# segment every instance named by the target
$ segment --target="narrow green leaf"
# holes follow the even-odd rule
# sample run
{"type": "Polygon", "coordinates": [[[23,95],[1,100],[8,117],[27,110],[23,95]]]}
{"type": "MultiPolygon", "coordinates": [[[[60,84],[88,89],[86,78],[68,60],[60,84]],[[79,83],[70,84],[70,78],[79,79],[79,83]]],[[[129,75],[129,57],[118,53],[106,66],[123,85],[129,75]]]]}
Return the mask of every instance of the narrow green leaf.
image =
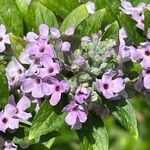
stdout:
{"type": "Polygon", "coordinates": [[[39,0],[39,2],[40,2],[45,6],[54,12],[61,17],[64,18],[73,10],[79,5],[79,2],[76,0],[39,0]]]}
{"type": "Polygon", "coordinates": [[[127,32],[129,39],[131,40],[133,44],[138,45],[140,45],[138,44],[145,41],[145,37],[143,36],[143,32],[139,29],[136,27],[136,23],[131,17],[127,15],[122,13],[120,16],[120,20],[123,27],[124,26],[127,32]]]}
{"type": "Polygon", "coordinates": [[[137,124],[136,117],[133,106],[132,106],[130,102],[126,100],[127,101],[123,100],[117,100],[119,101],[108,102],[106,103],[109,108],[112,112],[112,113],[117,120],[137,139],[138,137],[138,133],[137,124]]]}
{"type": "Polygon", "coordinates": [[[60,115],[56,114],[53,109],[50,105],[48,101],[46,99],[45,101],[41,107],[38,113],[34,119],[32,123],[32,126],[29,134],[29,138],[30,140],[38,137],[42,135],[44,135],[58,129],[60,127],[61,127],[64,122],[64,116],[65,118],[64,114],[60,115]]]}
{"type": "Polygon", "coordinates": [[[39,2],[37,1],[33,1],[30,6],[28,12],[27,19],[28,17],[27,26],[27,27],[29,31],[33,30],[37,32],[38,32],[39,28],[39,26],[43,23],[47,24],[50,27],[57,27],[58,29],[58,23],[56,18],[53,12],[44,6],[39,2]]]}
{"type": "Polygon", "coordinates": [[[97,116],[91,112],[91,113],[88,117],[88,121],[83,125],[82,129],[77,132],[79,137],[81,146],[81,150],[108,150],[108,135],[103,123],[103,122],[100,118],[100,116],[97,116]]]}
{"type": "Polygon", "coordinates": [[[2,64],[0,64],[0,108],[3,108],[7,103],[8,98],[9,94],[8,85],[7,79],[5,73],[5,66],[2,64]]]}
{"type": "Polygon", "coordinates": [[[116,21],[110,25],[108,29],[104,32],[102,36],[102,40],[104,40],[108,38],[110,39],[114,39],[118,40],[119,32],[119,26],[117,21],[116,21]]]}
{"type": "Polygon", "coordinates": [[[91,34],[99,31],[102,24],[103,19],[105,14],[105,9],[101,9],[103,10],[100,10],[96,12],[92,15],[91,15],[85,19],[82,23],[77,26],[76,32],[80,35],[91,35],[91,34]]]}
{"type": "Polygon", "coordinates": [[[5,24],[8,30],[8,32],[11,32],[17,35],[23,35],[23,22],[22,17],[18,8],[15,2],[13,1],[15,0],[0,0],[0,23],[4,24],[4,26],[5,24]]]}
{"type": "Polygon", "coordinates": [[[147,34],[147,32],[150,27],[150,10],[146,9],[144,9],[144,29],[146,36],[147,34]]]}
{"type": "Polygon", "coordinates": [[[60,30],[63,32],[69,27],[73,27],[75,28],[85,19],[89,16],[89,15],[86,8],[85,4],[84,4],[82,5],[81,5],[72,11],[64,20],[61,26],[60,30]]]}

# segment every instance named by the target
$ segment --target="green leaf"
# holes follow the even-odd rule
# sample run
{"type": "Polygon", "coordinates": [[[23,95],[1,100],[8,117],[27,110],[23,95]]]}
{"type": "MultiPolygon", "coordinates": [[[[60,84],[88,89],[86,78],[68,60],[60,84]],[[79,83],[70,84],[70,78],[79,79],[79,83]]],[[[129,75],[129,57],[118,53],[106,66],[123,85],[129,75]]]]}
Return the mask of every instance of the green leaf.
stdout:
{"type": "Polygon", "coordinates": [[[145,37],[143,36],[143,32],[139,29],[136,27],[136,23],[131,17],[127,15],[122,13],[120,16],[120,20],[123,27],[124,26],[127,32],[129,38],[132,42],[132,44],[139,45],[139,43],[143,42],[145,41],[145,37]]]}
{"type": "Polygon", "coordinates": [[[64,20],[61,26],[60,30],[63,32],[69,27],[71,27],[75,28],[85,19],[89,16],[89,15],[86,8],[85,4],[84,4],[82,5],[81,5],[72,11],[64,20]]]}
{"type": "Polygon", "coordinates": [[[47,24],[50,27],[57,27],[58,29],[58,23],[56,18],[53,12],[44,6],[39,2],[35,1],[33,1],[30,6],[29,8],[27,18],[28,16],[27,27],[29,31],[33,30],[37,32],[38,32],[39,28],[39,26],[43,23],[47,24]]]}
{"type": "Polygon", "coordinates": [[[64,122],[64,116],[65,118],[64,114],[60,115],[58,115],[58,114],[54,112],[54,110],[52,106],[51,107],[49,103],[46,99],[45,101],[41,107],[38,113],[34,119],[32,123],[32,126],[29,134],[29,138],[30,140],[38,137],[42,135],[44,135],[60,128],[64,122]]]}
{"type": "Polygon", "coordinates": [[[42,4],[54,12],[61,17],[64,18],[73,10],[79,5],[79,2],[76,0],[39,0],[42,4]]]}
{"type": "Polygon", "coordinates": [[[146,36],[147,34],[148,28],[150,28],[150,10],[146,9],[144,9],[144,29],[146,36]]]}
{"type": "Polygon", "coordinates": [[[107,30],[103,33],[102,38],[102,40],[104,40],[108,38],[110,39],[114,39],[118,40],[119,32],[119,26],[117,21],[116,21],[110,25],[107,30]]]}
{"type": "Polygon", "coordinates": [[[13,51],[13,54],[18,60],[21,53],[21,51],[22,53],[26,45],[26,43],[22,38],[15,36],[12,34],[10,34],[10,39],[12,51],[13,51]]]}
{"type": "Polygon", "coordinates": [[[23,33],[23,22],[22,17],[16,4],[14,1],[15,0],[1,0],[0,3],[0,23],[4,24],[7,28],[8,32],[11,32],[17,35],[21,35],[22,37],[23,33]]]}
{"type": "Polygon", "coordinates": [[[5,73],[5,66],[2,64],[0,64],[0,108],[4,107],[7,103],[8,98],[9,94],[8,85],[7,79],[5,73]]]}
{"type": "Polygon", "coordinates": [[[111,111],[114,117],[134,136],[135,139],[139,138],[138,137],[138,133],[137,124],[136,117],[133,106],[132,106],[130,102],[126,100],[127,101],[123,100],[119,100],[115,101],[107,102],[106,104],[111,111]]]}
{"type": "Polygon", "coordinates": [[[79,137],[81,148],[81,150],[108,150],[108,135],[103,123],[101,119],[100,120],[100,116],[96,116],[96,114],[92,114],[92,112],[90,112],[90,115],[88,117],[88,121],[83,125],[82,129],[77,132],[79,137]]]}
{"type": "Polygon", "coordinates": [[[103,19],[105,14],[105,9],[101,9],[103,10],[100,10],[96,12],[92,15],[91,15],[87,18],[80,24],[77,26],[76,32],[80,35],[92,35],[90,34],[95,33],[99,31],[102,24],[103,19]]]}

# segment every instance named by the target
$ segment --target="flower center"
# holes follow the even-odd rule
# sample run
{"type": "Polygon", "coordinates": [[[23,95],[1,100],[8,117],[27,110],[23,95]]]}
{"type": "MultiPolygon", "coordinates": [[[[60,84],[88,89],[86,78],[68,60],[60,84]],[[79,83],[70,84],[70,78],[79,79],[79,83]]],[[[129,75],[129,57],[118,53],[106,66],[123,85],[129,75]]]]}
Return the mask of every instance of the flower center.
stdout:
{"type": "Polygon", "coordinates": [[[104,89],[108,89],[109,87],[109,85],[105,83],[104,86],[103,84],[104,89]]]}
{"type": "Polygon", "coordinates": [[[148,70],[147,69],[146,74],[150,74],[150,70],[148,70]]]}
{"type": "Polygon", "coordinates": [[[50,72],[48,73],[52,73],[54,70],[51,66],[48,71],[50,72]]]}
{"type": "Polygon", "coordinates": [[[150,56],[150,51],[145,51],[145,55],[148,56],[150,56]]]}
{"type": "Polygon", "coordinates": [[[46,50],[45,49],[44,47],[41,47],[39,51],[42,53],[46,50]]]}
{"type": "Polygon", "coordinates": [[[18,74],[22,74],[22,70],[20,69],[18,69],[18,74]]]}
{"type": "Polygon", "coordinates": [[[41,82],[42,81],[38,78],[35,80],[36,84],[40,84],[41,82]]]}
{"type": "Polygon", "coordinates": [[[0,43],[3,39],[4,38],[0,36],[0,43]]]}
{"type": "Polygon", "coordinates": [[[55,88],[56,91],[59,91],[60,90],[60,86],[57,85],[55,88]]]}
{"type": "Polygon", "coordinates": [[[3,118],[2,121],[5,125],[6,124],[8,120],[7,118],[3,118]]]}

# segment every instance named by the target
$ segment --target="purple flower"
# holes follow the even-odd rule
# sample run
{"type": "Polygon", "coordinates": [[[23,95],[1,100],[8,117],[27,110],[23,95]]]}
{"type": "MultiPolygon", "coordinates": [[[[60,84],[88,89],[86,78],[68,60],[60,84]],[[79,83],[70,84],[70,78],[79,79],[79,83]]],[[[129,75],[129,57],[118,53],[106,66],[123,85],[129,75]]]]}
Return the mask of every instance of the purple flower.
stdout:
{"type": "Polygon", "coordinates": [[[81,104],[85,102],[85,100],[87,100],[90,95],[91,91],[91,90],[82,86],[80,86],[76,89],[75,94],[75,100],[79,103],[81,104]]]}
{"type": "Polygon", "coordinates": [[[46,88],[44,87],[43,91],[45,95],[51,95],[50,102],[51,105],[53,106],[57,105],[61,98],[61,94],[67,92],[69,89],[69,85],[67,81],[66,80],[58,81],[58,80],[53,78],[52,80],[51,78],[51,83],[53,84],[50,84],[48,88],[46,88]]]}
{"type": "Polygon", "coordinates": [[[96,9],[95,4],[96,3],[94,3],[90,1],[86,3],[86,7],[89,14],[94,14],[96,9]]]}
{"type": "Polygon", "coordinates": [[[53,39],[57,39],[61,36],[59,30],[58,29],[53,27],[54,28],[50,28],[50,37],[53,39]]]}
{"type": "Polygon", "coordinates": [[[87,110],[85,110],[85,109],[82,105],[76,104],[73,100],[71,103],[66,106],[63,110],[63,112],[67,112],[68,114],[65,119],[66,123],[71,126],[72,129],[81,129],[82,125],[82,123],[85,123],[87,119],[87,110]]]}
{"type": "Polygon", "coordinates": [[[147,34],[147,36],[150,40],[150,28],[149,27],[147,34]]]}
{"type": "Polygon", "coordinates": [[[150,90],[150,68],[149,68],[145,70],[143,70],[142,75],[142,79],[141,77],[143,84],[141,84],[141,87],[145,86],[144,87],[149,90],[150,90]]]}
{"type": "Polygon", "coordinates": [[[119,93],[125,89],[125,87],[124,80],[122,78],[118,78],[112,79],[113,78],[115,74],[111,72],[105,72],[107,73],[103,74],[102,79],[98,79],[96,80],[97,84],[97,88],[98,92],[103,93],[104,97],[107,99],[109,99],[119,96],[119,93]]]}
{"type": "Polygon", "coordinates": [[[139,59],[142,59],[141,64],[144,69],[146,69],[150,67],[150,43],[148,42],[144,42],[146,43],[141,43],[141,45],[137,48],[137,52],[139,56],[139,59]]]}
{"type": "Polygon", "coordinates": [[[81,38],[82,43],[83,42],[87,42],[85,43],[91,42],[91,38],[89,36],[85,36],[81,38]]]}
{"type": "Polygon", "coordinates": [[[61,51],[64,52],[69,52],[71,47],[71,44],[69,42],[65,41],[66,42],[62,42],[61,45],[61,51]]]}
{"type": "Polygon", "coordinates": [[[1,111],[0,114],[0,131],[1,131],[5,132],[8,128],[13,130],[18,128],[19,126],[19,120],[14,118],[14,115],[15,117],[17,111],[15,107],[13,105],[9,104],[7,104],[4,109],[4,111],[1,111]]]}
{"type": "Polygon", "coordinates": [[[55,76],[58,74],[59,74],[60,70],[60,67],[58,63],[54,62],[50,56],[48,55],[44,55],[41,59],[41,64],[43,67],[39,69],[39,73],[38,76],[42,78],[46,77],[55,76]]]}
{"type": "Polygon", "coordinates": [[[49,40],[49,27],[45,24],[41,24],[39,28],[39,35],[35,34],[37,33],[31,32],[27,33],[26,38],[25,36],[25,40],[31,43],[36,43],[40,41],[41,42],[45,42],[49,40]]]}
{"type": "Polygon", "coordinates": [[[17,150],[17,146],[11,141],[10,140],[4,141],[5,140],[0,137],[0,150],[17,150]]]}
{"type": "Polygon", "coordinates": [[[69,27],[65,32],[65,36],[66,35],[70,36],[74,34],[74,28],[73,27],[69,27]]]}
{"type": "Polygon", "coordinates": [[[75,60],[75,64],[79,66],[81,66],[85,64],[86,63],[84,57],[81,56],[79,57],[75,60]]]}
{"type": "Polygon", "coordinates": [[[8,80],[9,86],[17,86],[21,84],[21,83],[24,79],[24,74],[25,70],[23,66],[18,62],[16,58],[13,57],[11,62],[9,62],[9,64],[7,66],[6,71],[6,75],[8,80]]]}
{"type": "Polygon", "coordinates": [[[10,104],[14,106],[15,106],[15,107],[17,111],[15,115],[15,117],[19,118],[17,119],[27,120],[32,117],[31,113],[29,113],[25,112],[26,109],[30,107],[31,103],[29,99],[25,96],[24,96],[19,100],[17,104],[15,102],[14,96],[12,95],[10,96],[9,97],[9,104],[10,104]]]}
{"type": "Polygon", "coordinates": [[[6,49],[5,44],[10,44],[9,34],[6,34],[6,29],[4,25],[2,23],[0,26],[0,53],[4,51],[6,49]]]}
{"type": "Polygon", "coordinates": [[[35,98],[40,98],[44,97],[43,88],[48,89],[49,85],[48,83],[43,82],[41,78],[37,77],[33,78],[29,78],[25,79],[23,83],[22,84],[21,88],[24,93],[30,93],[31,91],[32,96],[35,98]]]}

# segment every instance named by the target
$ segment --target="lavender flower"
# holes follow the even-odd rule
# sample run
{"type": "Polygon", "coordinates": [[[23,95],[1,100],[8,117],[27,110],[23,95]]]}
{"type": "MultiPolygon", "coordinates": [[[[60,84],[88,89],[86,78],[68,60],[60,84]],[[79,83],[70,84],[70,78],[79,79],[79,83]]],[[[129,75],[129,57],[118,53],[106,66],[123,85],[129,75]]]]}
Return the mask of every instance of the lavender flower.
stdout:
{"type": "Polygon", "coordinates": [[[17,146],[11,141],[10,140],[4,141],[4,139],[0,138],[0,149],[3,150],[17,150],[17,146]]]}
{"type": "Polygon", "coordinates": [[[61,36],[59,30],[53,27],[54,28],[50,28],[50,37],[53,39],[57,39],[61,36]]]}
{"type": "Polygon", "coordinates": [[[76,104],[73,100],[71,103],[66,106],[63,110],[63,112],[67,112],[68,114],[65,119],[66,123],[71,126],[72,129],[81,129],[82,125],[82,123],[85,123],[87,119],[87,111],[82,105],[76,104]]]}
{"type": "Polygon", "coordinates": [[[84,57],[81,56],[79,57],[75,60],[75,64],[79,66],[79,67],[85,64],[86,63],[84,57]]]}
{"type": "Polygon", "coordinates": [[[73,27],[69,27],[65,32],[65,35],[70,36],[74,34],[74,28],[73,27]]]}
{"type": "Polygon", "coordinates": [[[125,88],[124,80],[122,78],[118,78],[112,79],[113,78],[115,74],[111,72],[105,72],[107,73],[103,74],[102,79],[96,79],[97,84],[97,88],[98,92],[103,93],[103,95],[104,95],[106,99],[110,99],[118,96],[120,92],[124,90],[125,88]]]}
{"type": "Polygon", "coordinates": [[[60,81],[56,80],[58,79],[51,78],[51,83],[53,84],[50,84],[48,88],[44,88],[43,91],[45,95],[51,95],[50,102],[51,105],[53,106],[57,105],[61,98],[61,94],[67,92],[69,90],[69,86],[67,81],[64,80],[60,81]]]}
{"type": "Polygon", "coordinates": [[[45,24],[41,24],[39,28],[39,35],[35,34],[37,33],[31,32],[27,33],[26,37],[24,39],[29,42],[32,43],[36,43],[40,41],[41,42],[45,42],[49,40],[49,27],[45,24]]]}
{"type": "Polygon", "coordinates": [[[8,128],[13,130],[18,128],[19,126],[19,120],[14,118],[14,115],[15,117],[17,111],[15,107],[13,105],[9,104],[6,105],[4,110],[0,112],[0,131],[1,131],[5,132],[8,128]]]}
{"type": "Polygon", "coordinates": [[[10,44],[9,34],[6,34],[6,29],[4,25],[2,23],[0,26],[0,53],[4,51],[6,49],[5,44],[10,44]]]}
{"type": "Polygon", "coordinates": [[[91,90],[82,86],[80,86],[76,89],[75,94],[75,100],[80,104],[84,103],[85,101],[86,100],[87,100],[90,95],[91,91],[91,90]]]}
{"type": "Polygon", "coordinates": [[[16,58],[13,57],[11,62],[7,65],[6,72],[6,74],[8,81],[9,86],[16,86],[20,85],[23,80],[24,80],[24,76],[25,68],[18,62],[16,58]]]}
{"type": "Polygon", "coordinates": [[[94,14],[96,9],[95,7],[95,3],[94,3],[90,1],[86,3],[86,7],[89,14],[94,14]]]}
{"type": "Polygon", "coordinates": [[[66,42],[62,42],[61,45],[61,51],[64,52],[69,52],[71,47],[71,44],[69,42],[65,41],[66,42]]]}
{"type": "Polygon", "coordinates": [[[15,115],[15,117],[19,118],[17,119],[27,120],[32,117],[31,113],[26,113],[25,110],[30,107],[31,103],[29,99],[25,96],[24,96],[19,100],[17,104],[15,102],[14,96],[12,95],[10,96],[9,97],[9,104],[10,104],[14,106],[15,106],[15,107],[17,111],[15,115]]]}
{"type": "Polygon", "coordinates": [[[39,75],[38,76],[42,78],[51,76],[55,76],[60,72],[60,68],[59,64],[53,61],[51,57],[48,56],[50,55],[44,55],[41,59],[41,64],[43,67],[39,69],[39,75]]]}

